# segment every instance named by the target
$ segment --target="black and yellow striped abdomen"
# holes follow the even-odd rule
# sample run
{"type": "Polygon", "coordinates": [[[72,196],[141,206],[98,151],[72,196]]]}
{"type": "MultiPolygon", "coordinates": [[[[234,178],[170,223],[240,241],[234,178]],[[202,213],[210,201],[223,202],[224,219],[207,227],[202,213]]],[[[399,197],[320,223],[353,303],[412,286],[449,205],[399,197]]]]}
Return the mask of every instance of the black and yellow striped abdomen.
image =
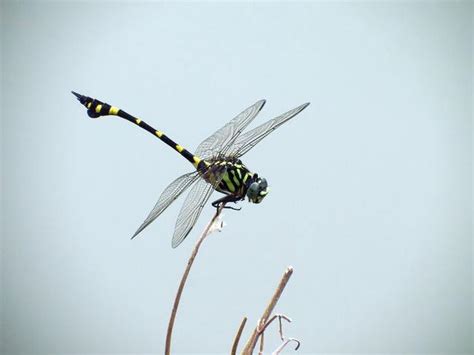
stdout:
{"type": "Polygon", "coordinates": [[[157,137],[180,154],[190,162],[198,169],[203,168],[208,164],[198,157],[194,155],[183,147],[172,140],[161,131],[155,129],[139,118],[135,117],[116,107],[92,98],[72,92],[77,98],[87,109],[88,117],[95,118],[110,115],[120,117],[139,126],[157,137]]]}

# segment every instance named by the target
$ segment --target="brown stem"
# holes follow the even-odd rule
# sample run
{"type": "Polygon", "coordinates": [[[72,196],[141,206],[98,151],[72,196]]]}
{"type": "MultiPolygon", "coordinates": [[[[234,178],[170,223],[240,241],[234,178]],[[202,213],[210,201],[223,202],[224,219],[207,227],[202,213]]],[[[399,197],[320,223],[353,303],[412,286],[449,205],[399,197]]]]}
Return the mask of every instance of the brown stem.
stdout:
{"type": "Polygon", "coordinates": [[[247,316],[246,318],[245,316],[241,323],[237,333],[234,340],[231,352],[231,355],[236,355],[237,350],[239,341],[247,320],[247,316]]]}
{"type": "Polygon", "coordinates": [[[287,283],[293,272],[293,269],[290,265],[286,270],[282,277],[278,286],[273,296],[260,319],[259,323],[252,333],[252,334],[246,344],[242,354],[247,355],[251,355],[256,345],[258,338],[264,329],[267,322],[270,317],[272,312],[278,301],[287,283]]]}
{"type": "Polygon", "coordinates": [[[176,315],[182,293],[189,273],[195,258],[202,243],[209,233],[210,228],[211,228],[219,216],[222,210],[223,206],[222,204],[217,208],[216,212],[199,239],[196,244],[190,257],[188,261],[187,266],[181,280],[175,299],[170,318],[166,337],[165,350],[165,355],[171,355],[171,341],[173,328],[176,315]]]}

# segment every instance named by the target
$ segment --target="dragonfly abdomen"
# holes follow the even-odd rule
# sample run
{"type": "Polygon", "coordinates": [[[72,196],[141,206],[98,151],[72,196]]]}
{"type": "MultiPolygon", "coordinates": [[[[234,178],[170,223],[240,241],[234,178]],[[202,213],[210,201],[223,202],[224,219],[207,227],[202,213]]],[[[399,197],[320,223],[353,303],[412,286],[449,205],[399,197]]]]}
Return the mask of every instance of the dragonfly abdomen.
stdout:
{"type": "Polygon", "coordinates": [[[172,140],[161,131],[157,130],[139,118],[135,117],[116,107],[92,98],[72,92],[77,98],[87,109],[88,117],[97,118],[104,116],[111,115],[120,117],[144,129],[158,138],[166,144],[175,150],[191,163],[197,168],[202,160],[198,157],[194,155],[183,147],[172,140]]]}

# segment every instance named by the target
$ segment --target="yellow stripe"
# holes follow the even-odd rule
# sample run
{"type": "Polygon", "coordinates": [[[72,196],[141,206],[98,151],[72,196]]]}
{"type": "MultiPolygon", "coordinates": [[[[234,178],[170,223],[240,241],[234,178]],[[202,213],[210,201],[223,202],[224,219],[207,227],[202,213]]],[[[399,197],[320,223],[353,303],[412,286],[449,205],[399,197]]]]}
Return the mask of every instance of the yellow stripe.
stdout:
{"type": "Polygon", "coordinates": [[[234,182],[237,188],[238,187],[240,186],[240,182],[236,176],[234,174],[233,179],[234,182]]]}
{"type": "Polygon", "coordinates": [[[109,111],[109,115],[117,115],[120,110],[119,109],[119,108],[112,106],[109,111]]]}
{"type": "Polygon", "coordinates": [[[90,108],[92,103],[90,101],[87,105],[88,110],[90,108]]]}
{"type": "Polygon", "coordinates": [[[100,104],[98,105],[97,105],[95,109],[96,113],[100,113],[101,109],[102,109],[102,105],[100,104]]]}
{"type": "Polygon", "coordinates": [[[158,130],[154,132],[156,133],[155,134],[159,137],[162,137],[163,134],[164,133],[158,130]]]}
{"type": "Polygon", "coordinates": [[[239,179],[243,179],[242,178],[241,170],[240,169],[236,169],[239,179]]]}
{"type": "Polygon", "coordinates": [[[137,117],[135,121],[137,125],[139,125],[141,121],[142,120],[138,118],[137,117]]]}
{"type": "Polygon", "coordinates": [[[181,153],[184,149],[183,147],[178,144],[176,146],[176,150],[181,153]]]}
{"type": "Polygon", "coordinates": [[[192,164],[197,168],[201,160],[201,159],[196,156],[193,156],[194,163],[192,164]]]}
{"type": "Polygon", "coordinates": [[[249,177],[250,175],[247,173],[246,173],[243,179],[244,184],[245,183],[249,177]]]}
{"type": "Polygon", "coordinates": [[[229,174],[225,173],[222,178],[225,183],[226,183],[227,187],[230,192],[234,192],[235,191],[235,187],[234,186],[230,180],[228,175],[229,174]]]}

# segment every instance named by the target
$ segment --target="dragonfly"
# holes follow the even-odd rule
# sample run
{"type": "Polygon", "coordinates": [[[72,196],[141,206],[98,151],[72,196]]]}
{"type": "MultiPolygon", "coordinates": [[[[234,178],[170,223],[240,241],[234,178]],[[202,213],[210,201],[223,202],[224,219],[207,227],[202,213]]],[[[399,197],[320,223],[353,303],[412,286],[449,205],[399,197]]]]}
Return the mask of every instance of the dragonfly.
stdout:
{"type": "Polygon", "coordinates": [[[131,115],[123,110],[93,98],[72,91],[81,104],[86,107],[88,116],[94,119],[104,116],[117,116],[126,120],[149,132],[176,151],[194,166],[194,170],[178,177],[165,188],[154,207],[132,237],[133,239],[158,217],[186,190],[190,189],[178,215],[172,240],[172,247],[177,248],[189,234],[214,190],[224,195],[212,203],[212,207],[238,209],[226,204],[242,201],[247,197],[250,203],[260,204],[270,191],[267,180],[256,173],[249,170],[240,159],[245,154],[269,134],[305,109],[310,103],[305,103],[270,120],[248,131],[244,132],[247,126],[254,120],[265,104],[266,100],[259,100],[236,116],[230,121],[199,144],[194,154],[175,142],[161,131],[154,128],[139,118],[131,115]]]}

